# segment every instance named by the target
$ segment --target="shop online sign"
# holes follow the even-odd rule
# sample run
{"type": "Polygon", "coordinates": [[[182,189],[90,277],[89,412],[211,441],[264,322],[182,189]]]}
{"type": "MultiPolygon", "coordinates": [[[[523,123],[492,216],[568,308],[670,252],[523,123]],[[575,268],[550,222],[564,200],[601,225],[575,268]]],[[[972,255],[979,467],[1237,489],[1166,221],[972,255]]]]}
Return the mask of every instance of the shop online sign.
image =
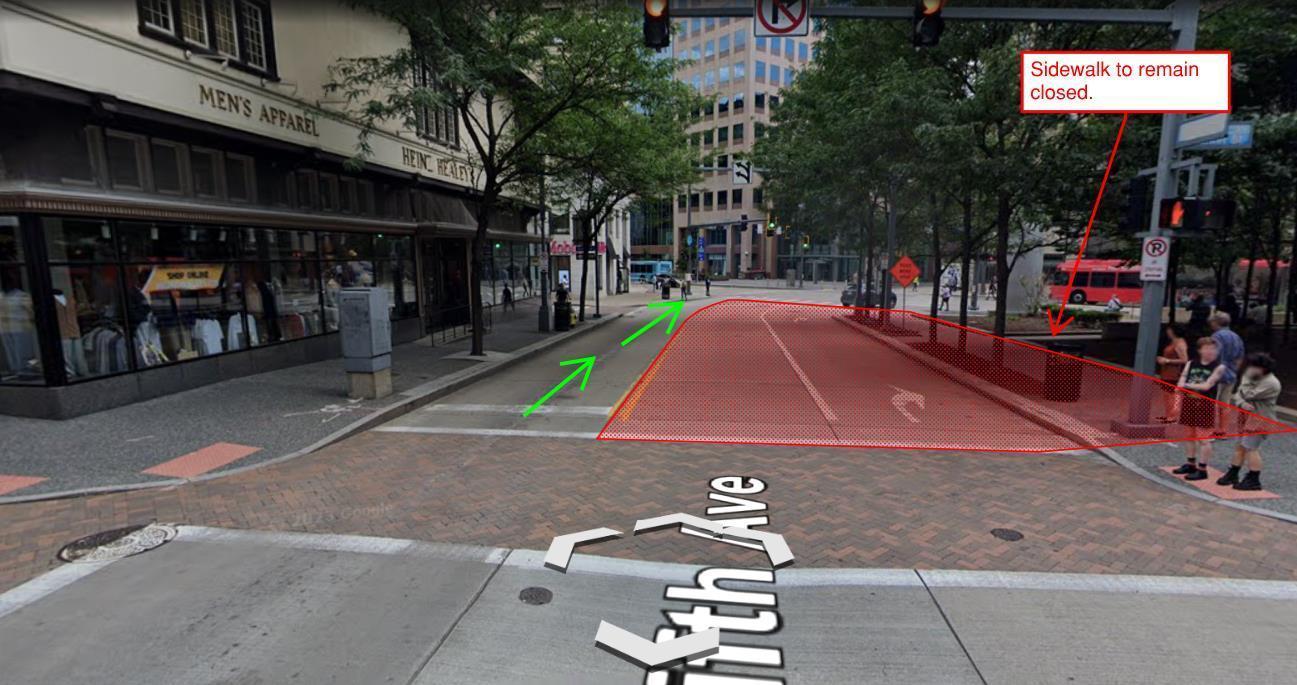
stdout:
{"type": "Polygon", "coordinates": [[[225,266],[218,264],[191,264],[186,265],[155,266],[148,277],[144,290],[150,293],[158,292],[211,290],[219,287],[225,266]]]}
{"type": "Polygon", "coordinates": [[[1020,111],[1025,114],[1103,113],[1229,113],[1231,106],[1231,54],[1227,51],[1022,51],[1020,55],[1020,111]]]}

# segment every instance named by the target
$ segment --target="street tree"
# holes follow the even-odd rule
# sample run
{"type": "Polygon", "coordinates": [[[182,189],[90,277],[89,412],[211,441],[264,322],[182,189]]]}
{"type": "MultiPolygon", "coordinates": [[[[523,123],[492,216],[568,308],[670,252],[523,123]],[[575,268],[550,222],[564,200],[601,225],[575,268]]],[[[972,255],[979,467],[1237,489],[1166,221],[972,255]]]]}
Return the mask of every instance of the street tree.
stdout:
{"type": "Polygon", "coordinates": [[[484,322],[480,284],[488,230],[505,209],[516,209],[527,187],[534,187],[545,168],[543,143],[561,115],[596,103],[632,99],[639,91],[646,58],[638,30],[626,9],[593,0],[543,4],[528,0],[351,0],[356,4],[404,27],[411,42],[383,55],[343,57],[334,64],[328,90],[341,96],[347,104],[347,114],[363,126],[357,145],[357,160],[370,155],[370,136],[381,126],[395,124],[421,132],[431,112],[450,111],[460,131],[477,194],[474,205],[475,232],[471,242],[470,301],[472,316],[472,355],[483,355],[484,322]]]}

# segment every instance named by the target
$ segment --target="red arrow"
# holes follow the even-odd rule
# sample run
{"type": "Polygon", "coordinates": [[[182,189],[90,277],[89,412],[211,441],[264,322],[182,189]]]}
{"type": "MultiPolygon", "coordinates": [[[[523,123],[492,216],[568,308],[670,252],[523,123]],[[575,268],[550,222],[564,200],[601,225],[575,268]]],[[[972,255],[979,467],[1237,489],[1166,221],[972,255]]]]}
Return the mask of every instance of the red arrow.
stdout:
{"type": "Polygon", "coordinates": [[[1047,313],[1052,336],[1056,336],[1070,324],[1074,317],[1063,318],[1067,301],[1071,294],[1073,285],[1083,256],[1086,248],[1092,227],[1096,217],[1110,174],[1128,119],[1129,114],[1124,114],[1109,156],[1098,193],[1095,198],[1083,238],[1080,243],[1078,253],[1064,293],[1064,297],[1057,311],[1047,313]]]}

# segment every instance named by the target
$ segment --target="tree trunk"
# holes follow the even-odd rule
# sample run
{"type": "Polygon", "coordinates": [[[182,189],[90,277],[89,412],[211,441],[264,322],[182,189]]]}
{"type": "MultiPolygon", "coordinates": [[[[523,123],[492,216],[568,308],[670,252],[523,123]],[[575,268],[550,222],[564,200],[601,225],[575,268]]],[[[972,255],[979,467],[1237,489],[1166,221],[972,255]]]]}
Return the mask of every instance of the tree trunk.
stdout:
{"type": "Polygon", "coordinates": [[[484,356],[484,316],[480,282],[482,271],[481,259],[488,223],[487,212],[480,212],[477,229],[470,243],[469,275],[466,280],[469,285],[469,300],[472,326],[471,347],[470,354],[474,356],[484,356]]]}
{"type": "Polygon", "coordinates": [[[996,230],[997,234],[996,247],[996,310],[993,331],[996,336],[1004,336],[1007,325],[1007,294],[1010,271],[1008,252],[1010,231],[1011,208],[1009,195],[1002,193],[997,197],[997,207],[996,230]]]}
{"type": "Polygon", "coordinates": [[[859,249],[860,250],[858,271],[855,286],[855,296],[853,302],[854,307],[864,307],[864,288],[862,287],[865,282],[868,259],[868,234],[873,229],[866,224],[868,223],[862,223],[861,227],[859,249]]]}
{"type": "Polygon", "coordinates": [[[1272,209],[1272,229],[1269,259],[1269,271],[1266,290],[1265,341],[1267,350],[1271,348],[1272,338],[1273,314],[1274,305],[1277,293],[1277,278],[1281,245],[1281,223],[1283,210],[1282,202],[1276,202],[1272,209]]]}
{"type": "Polygon", "coordinates": [[[1294,267],[1297,263],[1297,188],[1295,188],[1293,208],[1294,212],[1294,229],[1292,242],[1290,250],[1290,264],[1287,279],[1287,291],[1284,327],[1284,344],[1288,343],[1291,326],[1294,316],[1294,305],[1297,301],[1297,281],[1294,277],[1294,267]]]}
{"type": "Polygon", "coordinates": [[[942,268],[941,257],[941,240],[939,226],[939,215],[935,193],[929,193],[930,208],[932,213],[931,225],[933,258],[932,262],[934,266],[934,270],[938,275],[933,281],[933,293],[930,299],[930,315],[935,318],[938,316],[939,298],[939,287],[938,289],[939,274],[942,268]]]}
{"type": "Polygon", "coordinates": [[[963,230],[961,252],[961,283],[959,325],[968,326],[968,302],[972,253],[973,207],[972,195],[966,195],[961,202],[963,213],[963,230]]]}
{"type": "MultiPolygon", "coordinates": [[[[1251,285],[1255,269],[1255,262],[1257,258],[1260,247],[1260,238],[1259,231],[1253,230],[1248,253],[1248,266],[1246,271],[1242,304],[1239,314],[1239,318],[1244,321],[1248,321],[1248,314],[1250,305],[1251,285]]],[[[1238,327],[1244,326],[1240,321],[1234,324],[1238,327]]]]}
{"type": "Polygon", "coordinates": [[[875,264],[876,209],[871,200],[869,212],[869,229],[867,233],[867,241],[866,245],[867,261],[865,275],[866,292],[873,292],[875,264]]]}

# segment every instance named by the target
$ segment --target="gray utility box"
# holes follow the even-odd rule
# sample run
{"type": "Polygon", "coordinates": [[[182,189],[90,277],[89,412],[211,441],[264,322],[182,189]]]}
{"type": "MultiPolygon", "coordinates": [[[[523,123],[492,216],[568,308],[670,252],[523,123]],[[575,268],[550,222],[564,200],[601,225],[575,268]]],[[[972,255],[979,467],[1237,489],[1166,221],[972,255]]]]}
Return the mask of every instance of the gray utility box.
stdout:
{"type": "Polygon", "coordinates": [[[339,298],[340,330],[344,368],[348,375],[350,397],[375,398],[383,397],[391,394],[391,325],[386,291],[379,288],[346,288],[341,290],[339,298]]]}

